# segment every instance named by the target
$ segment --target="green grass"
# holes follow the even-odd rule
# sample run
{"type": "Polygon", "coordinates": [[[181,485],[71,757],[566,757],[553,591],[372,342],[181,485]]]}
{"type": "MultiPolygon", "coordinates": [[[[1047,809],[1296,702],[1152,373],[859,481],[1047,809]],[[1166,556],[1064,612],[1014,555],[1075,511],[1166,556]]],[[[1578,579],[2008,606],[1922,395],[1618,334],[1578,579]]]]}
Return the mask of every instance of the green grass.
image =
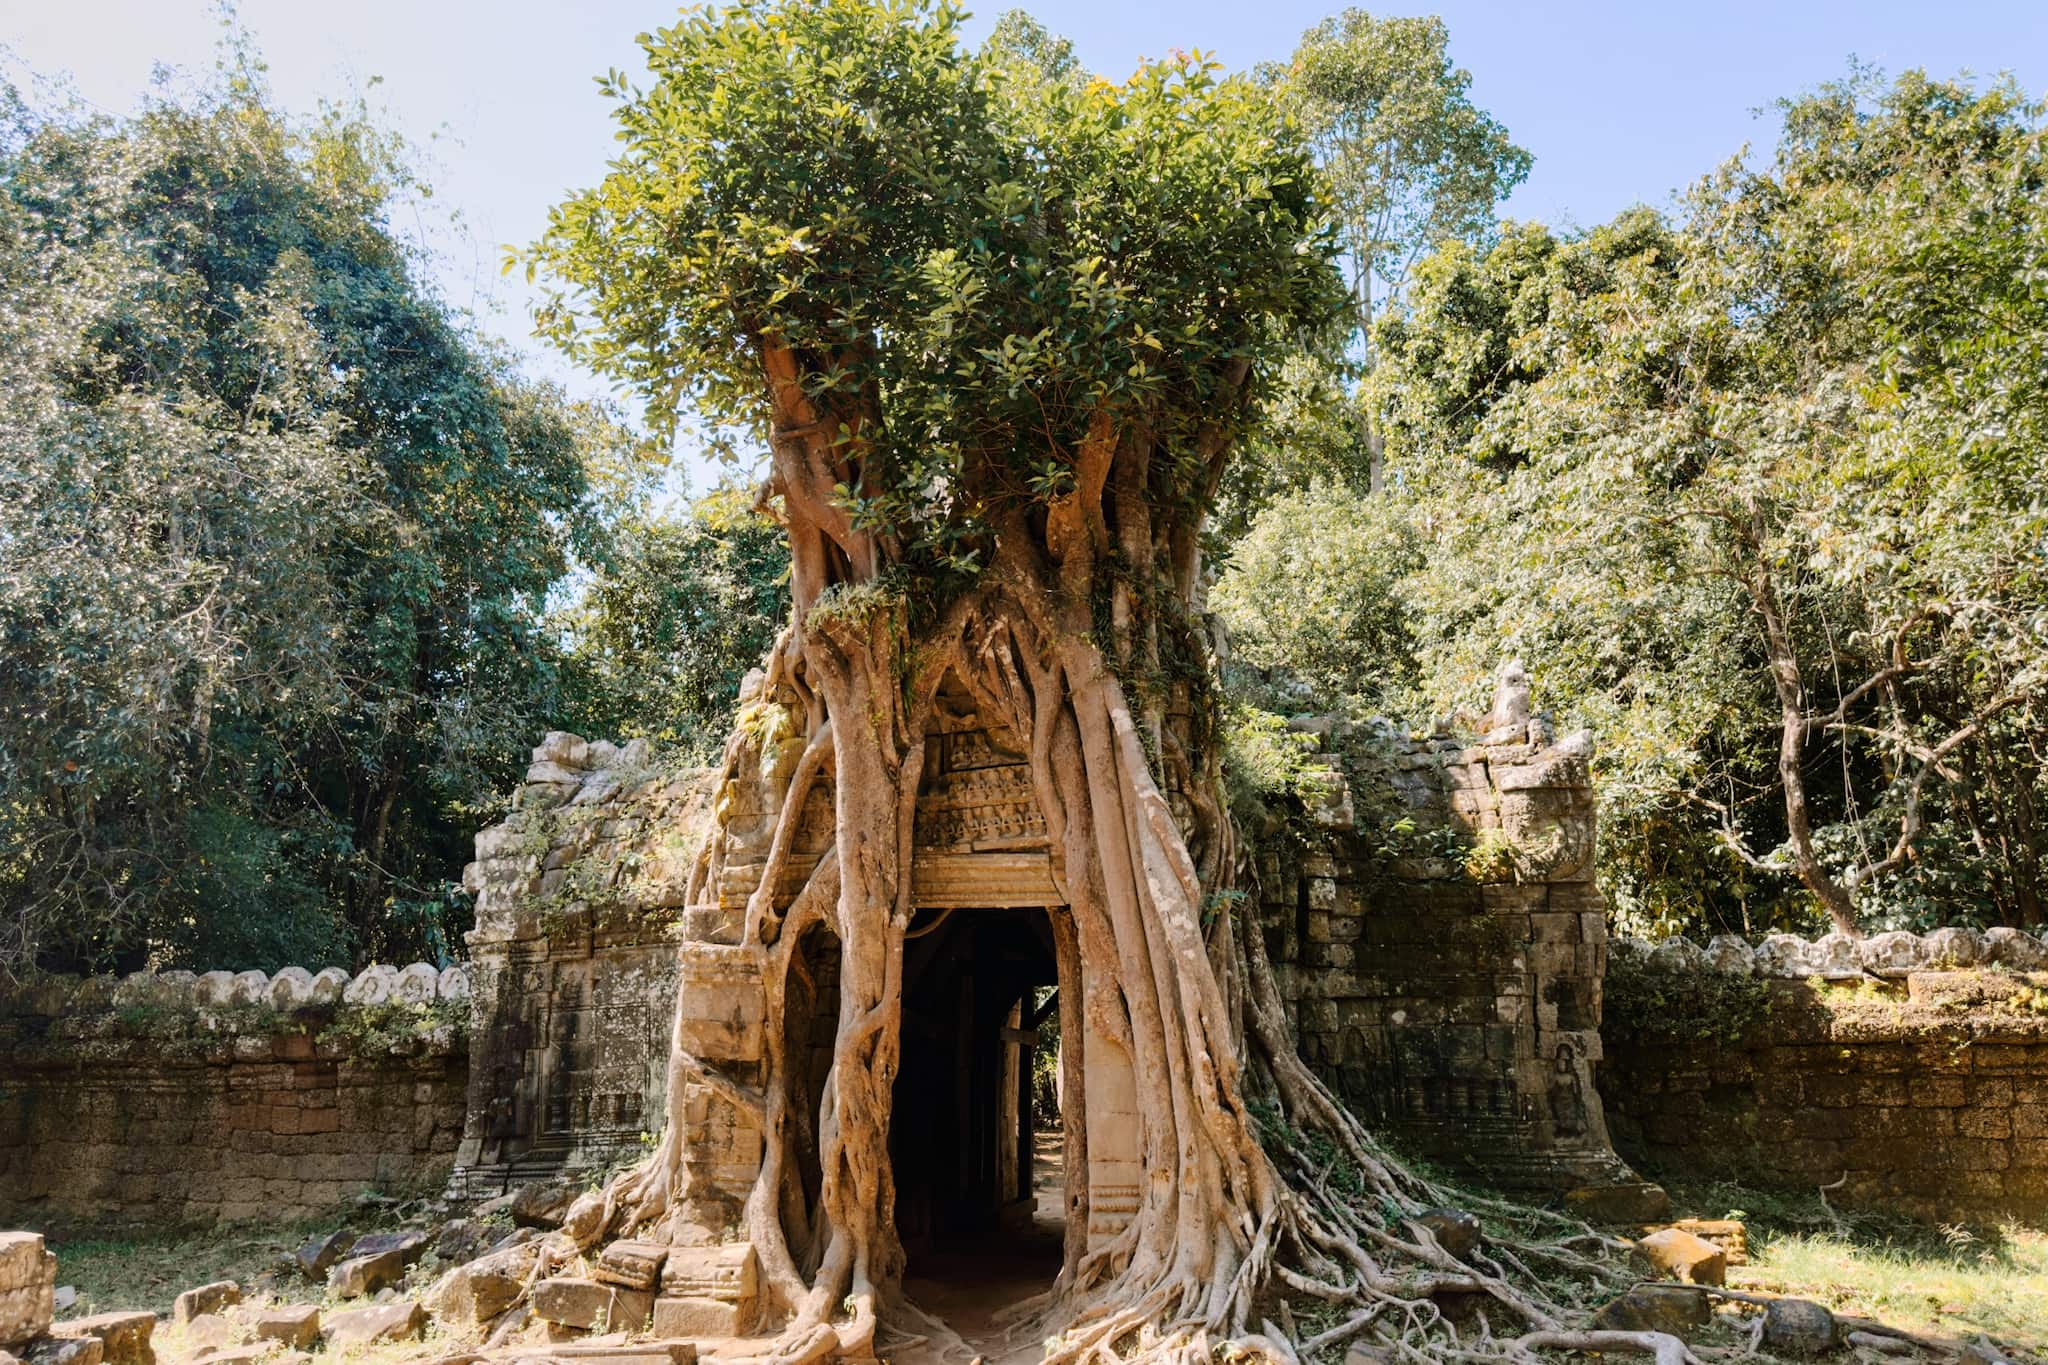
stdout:
{"type": "MultiPolygon", "coordinates": [[[[195,1286],[227,1278],[248,1288],[263,1271],[273,1270],[311,1236],[341,1227],[339,1218],[267,1227],[148,1229],[102,1239],[88,1236],[49,1240],[49,1248],[58,1255],[58,1282],[76,1287],[81,1299],[73,1315],[107,1311],[145,1309],[167,1315],[177,1294],[195,1286]]],[[[316,1302],[324,1296],[324,1288],[300,1277],[279,1275],[278,1293],[292,1302],[316,1302]]]]}
{"type": "Polygon", "coordinates": [[[1748,1230],[1749,1264],[1729,1271],[1730,1288],[1752,1288],[1809,1298],[1839,1312],[1874,1319],[1901,1329],[1969,1341],[1982,1333],[2021,1351],[2048,1352],[2048,1230],[2022,1226],[1938,1225],[1896,1215],[1829,1208],[1816,1194],[1767,1191],[1723,1183],[1671,1188],[1679,1213],[1743,1219],[1748,1230]]]}

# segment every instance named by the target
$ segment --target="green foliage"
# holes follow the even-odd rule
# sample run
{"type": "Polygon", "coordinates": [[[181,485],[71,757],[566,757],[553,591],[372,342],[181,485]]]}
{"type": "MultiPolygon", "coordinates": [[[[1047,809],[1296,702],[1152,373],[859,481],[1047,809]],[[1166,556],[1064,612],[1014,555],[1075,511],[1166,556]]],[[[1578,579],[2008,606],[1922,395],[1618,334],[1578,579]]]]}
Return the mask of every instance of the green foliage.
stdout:
{"type": "Polygon", "coordinates": [[[643,390],[654,427],[669,431],[687,406],[730,447],[765,424],[764,349],[798,357],[804,389],[859,470],[834,498],[855,531],[877,533],[925,597],[938,597],[986,567],[991,527],[1039,510],[1073,484],[1075,455],[1097,423],[1140,424],[1167,455],[1151,461],[1146,492],[1155,506],[1186,517],[1215,496],[1204,452],[1251,421],[1235,383],[1248,369],[1258,394],[1294,331],[1327,326],[1342,304],[1318,182],[1293,132],[1259,87],[1190,56],[1144,66],[1122,84],[1077,80],[1065,55],[1017,23],[980,54],[961,48],[956,7],[835,0],[758,0],[695,13],[643,39],[651,83],[610,75],[622,152],[605,182],[560,206],[526,266],[560,286],[543,326],[588,363],[643,390]]]}
{"type": "Polygon", "coordinates": [[[1413,682],[1414,643],[1399,591],[1400,582],[1417,567],[1414,540],[1403,510],[1388,500],[1318,480],[1302,491],[1281,494],[1263,509],[1234,547],[1209,604],[1228,633],[1233,648],[1229,676],[1234,692],[1266,695],[1290,711],[1346,709],[1359,714],[1401,711],[1413,682]]]}
{"type": "Polygon", "coordinates": [[[1490,249],[1452,243],[1416,268],[1403,312],[1380,323],[1373,397],[1420,562],[1398,593],[1415,634],[1421,694],[1439,711],[1480,702],[1501,658],[1526,657],[1560,722],[1592,724],[1601,739],[1602,881],[1630,928],[1814,926],[1814,887],[1836,886],[1868,927],[2042,918],[2039,885],[2044,597],[2040,564],[2048,299],[2037,287],[2048,239],[2041,109],[2007,86],[1976,88],[1912,73],[1886,86],[1865,76],[1786,104],[1775,159],[1728,165],[1696,187],[1677,222],[1640,209],[1583,235],[1511,227],[1490,249]],[[1779,758],[1790,741],[1803,791],[1787,790],[1779,758]]]}
{"type": "Polygon", "coordinates": [[[1771,1001],[1770,982],[1758,976],[1719,971],[1679,971],[1638,953],[1611,953],[1603,985],[1603,1017],[1639,1040],[1660,1042],[1713,1041],[1735,1045],[1768,1017],[1771,1001]]]}
{"type": "Polygon", "coordinates": [[[616,548],[575,602],[560,613],[572,640],[573,681],[590,691],[579,707],[593,733],[627,738],[645,735],[686,760],[705,761],[722,744],[744,675],[764,658],[788,609],[788,551],[779,527],[754,510],[750,493],[735,484],[715,490],[677,517],[631,516],[619,522],[616,548]]]}
{"type": "Polygon", "coordinates": [[[572,561],[602,553],[609,500],[632,481],[635,453],[606,418],[518,379],[422,289],[388,219],[414,189],[401,148],[356,108],[295,125],[271,107],[245,52],[236,66],[192,98],[155,97],[126,120],[30,107],[10,89],[0,103],[0,384],[10,396],[0,459],[0,902],[8,927],[0,967],[257,966],[342,957],[446,955],[463,923],[451,881],[480,817],[516,774],[521,752],[559,713],[561,657],[541,625],[544,600],[572,561]]]}

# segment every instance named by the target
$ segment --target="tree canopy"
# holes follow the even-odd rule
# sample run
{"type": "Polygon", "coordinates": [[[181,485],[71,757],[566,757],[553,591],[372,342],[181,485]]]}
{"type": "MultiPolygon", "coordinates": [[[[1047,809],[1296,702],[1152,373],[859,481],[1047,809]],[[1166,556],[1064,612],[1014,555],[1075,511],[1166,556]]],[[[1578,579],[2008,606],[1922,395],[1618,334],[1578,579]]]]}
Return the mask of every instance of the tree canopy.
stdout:
{"type": "Polygon", "coordinates": [[[423,288],[387,217],[409,183],[401,150],[357,110],[295,126],[269,106],[254,68],[243,61],[193,97],[157,96],[130,119],[34,110],[10,90],[0,152],[0,380],[10,397],[0,444],[0,899],[9,926],[0,966],[277,965],[402,953],[446,957],[463,918],[451,886],[475,826],[516,773],[521,752],[560,709],[560,652],[542,623],[547,597],[574,557],[602,550],[609,502],[633,476],[633,447],[607,418],[517,377],[423,288]]]}

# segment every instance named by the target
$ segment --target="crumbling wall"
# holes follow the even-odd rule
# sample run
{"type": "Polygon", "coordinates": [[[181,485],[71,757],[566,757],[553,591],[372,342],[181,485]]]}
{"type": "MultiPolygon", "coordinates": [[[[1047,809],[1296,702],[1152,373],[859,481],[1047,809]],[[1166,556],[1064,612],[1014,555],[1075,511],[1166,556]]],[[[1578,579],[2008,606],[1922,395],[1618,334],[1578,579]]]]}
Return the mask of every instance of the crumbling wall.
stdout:
{"type": "Polygon", "coordinates": [[[467,1068],[467,979],[461,968],[376,966],[351,979],[343,970],[140,974],[118,979],[48,977],[0,997],[0,1222],[39,1224],[87,1217],[163,1220],[286,1218],[325,1209],[368,1190],[430,1187],[446,1176],[462,1126],[467,1068]]]}
{"type": "Polygon", "coordinates": [[[1332,762],[1350,764],[1350,784],[1310,810],[1311,827],[1269,833],[1259,860],[1259,914],[1306,1061],[1376,1127],[1407,1148],[1508,1187],[1555,1194],[1575,1191],[1587,1211],[1653,1214],[1662,1192],[1643,1187],[1612,1151],[1591,1067],[1600,1059],[1601,984],[1606,950],[1604,903],[1592,879],[1595,823],[1587,733],[1553,742],[1543,718],[1530,716],[1525,686],[1507,688],[1476,740],[1316,723],[1332,762]]]}
{"type": "Polygon", "coordinates": [[[1603,1033],[1606,1058],[1598,1077],[1617,1147],[1650,1174],[1824,1188],[1835,1204],[1888,1207],[1948,1222],[1965,1218],[2048,1220],[2048,943],[2015,931],[1945,929],[1929,935],[1883,934],[1859,941],[1832,934],[1812,943],[1778,934],[1755,946],[1724,936],[1705,948],[1683,941],[1617,944],[1603,1033]]]}
{"type": "MultiPolygon", "coordinates": [[[[476,926],[468,937],[475,990],[468,1120],[451,1185],[460,1192],[478,1195],[561,1174],[627,1164],[646,1154],[665,1123],[672,1028],[682,999],[686,1050],[696,1059],[747,1065],[759,1058],[765,1000],[757,950],[735,945],[746,888],[691,886],[704,834],[711,826],[748,827],[746,791],[710,792],[705,772],[664,770],[652,763],[644,740],[621,747],[553,732],[538,747],[509,819],[480,833],[464,882],[476,897],[476,926]]],[[[759,1136],[736,1110],[700,1085],[681,1108],[693,1131],[686,1147],[685,1200],[704,1203],[706,1225],[718,1226],[744,1198],[758,1166],[759,1136]]]]}

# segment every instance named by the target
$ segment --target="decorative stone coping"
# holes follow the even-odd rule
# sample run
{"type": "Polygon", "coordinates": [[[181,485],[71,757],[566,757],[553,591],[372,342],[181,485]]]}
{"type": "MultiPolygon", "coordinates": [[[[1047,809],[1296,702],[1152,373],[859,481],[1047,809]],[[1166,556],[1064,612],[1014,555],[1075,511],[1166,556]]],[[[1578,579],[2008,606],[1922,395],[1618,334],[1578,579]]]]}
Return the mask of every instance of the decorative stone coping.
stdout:
{"type": "Polygon", "coordinates": [[[1619,957],[1682,972],[1712,971],[1777,978],[1838,980],[1864,977],[1899,978],[1918,972],[2004,967],[2016,971],[2048,971],[2048,939],[2003,926],[1985,931],[1950,926],[1923,935],[1902,931],[1883,932],[1860,940],[1835,932],[1810,940],[1786,933],[1770,934],[1754,945],[1739,935],[1717,935],[1704,947],[1677,936],[1656,943],[1634,938],[1614,940],[1610,950],[1619,957]]]}
{"type": "Polygon", "coordinates": [[[294,965],[271,974],[253,970],[236,973],[220,970],[197,974],[188,971],[136,972],[123,977],[52,975],[35,978],[9,993],[0,993],[0,1013],[52,1015],[136,1007],[211,1009],[240,1007],[288,1012],[345,1005],[422,1004],[469,999],[469,970],[463,963],[440,968],[419,961],[403,968],[375,963],[353,977],[344,969],[332,966],[316,972],[294,965]]]}

